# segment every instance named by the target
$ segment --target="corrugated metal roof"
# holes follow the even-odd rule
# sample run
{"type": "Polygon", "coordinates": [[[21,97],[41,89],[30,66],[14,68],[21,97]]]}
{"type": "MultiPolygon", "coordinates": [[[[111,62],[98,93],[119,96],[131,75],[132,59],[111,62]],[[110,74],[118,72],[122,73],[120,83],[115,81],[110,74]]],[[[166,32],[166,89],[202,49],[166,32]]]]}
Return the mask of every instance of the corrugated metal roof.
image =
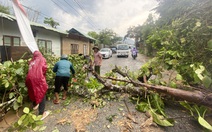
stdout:
{"type": "Polygon", "coordinates": [[[69,30],[69,33],[72,33],[77,32],[81,35],[89,39],[94,40],[96,41],[97,40],[92,37],[82,32],[81,32],[78,30],[74,28],[73,28],[69,30]]]}
{"type": "Polygon", "coordinates": [[[12,21],[16,20],[14,16],[0,12],[0,17],[6,18],[12,21]]]}
{"type": "Polygon", "coordinates": [[[55,29],[55,28],[48,27],[38,23],[32,22],[30,22],[31,26],[39,27],[44,28],[48,30],[49,30],[63,34],[69,34],[67,32],[55,29]]]}
{"type": "MultiPolygon", "coordinates": [[[[63,34],[69,34],[67,32],[55,29],[55,28],[48,27],[38,23],[32,22],[30,22],[30,25],[33,26],[42,28],[56,32],[63,34]]],[[[16,18],[14,16],[0,12],[0,17],[6,18],[7,19],[11,21],[15,21],[14,20],[16,21],[16,18]]]]}

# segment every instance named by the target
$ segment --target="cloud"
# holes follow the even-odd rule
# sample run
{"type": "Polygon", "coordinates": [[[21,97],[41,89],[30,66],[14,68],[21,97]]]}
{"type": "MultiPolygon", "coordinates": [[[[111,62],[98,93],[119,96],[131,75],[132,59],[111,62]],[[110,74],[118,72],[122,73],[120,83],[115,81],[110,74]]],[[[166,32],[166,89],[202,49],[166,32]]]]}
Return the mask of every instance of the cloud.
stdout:
{"type": "MultiPolygon", "coordinates": [[[[80,30],[86,33],[89,31],[99,31],[106,28],[112,29],[112,30],[121,36],[124,36],[126,33],[128,28],[131,26],[141,25],[147,19],[148,15],[153,8],[157,6],[156,0],[59,0],[61,1],[55,0],[20,0],[21,3],[25,5],[41,12],[39,16],[38,22],[43,23],[44,17],[53,17],[55,21],[58,21],[61,25],[57,28],[63,30],[68,30],[72,28],[72,27],[80,30]]],[[[4,0],[2,1],[8,1],[4,0]]]]}
{"type": "Polygon", "coordinates": [[[90,13],[92,19],[100,29],[107,28],[113,29],[115,32],[122,36],[126,34],[128,28],[131,26],[142,24],[146,20],[151,9],[153,9],[157,4],[158,3],[154,0],[104,0],[98,1],[100,0],[95,0],[96,4],[91,7],[92,9],[90,13]]]}

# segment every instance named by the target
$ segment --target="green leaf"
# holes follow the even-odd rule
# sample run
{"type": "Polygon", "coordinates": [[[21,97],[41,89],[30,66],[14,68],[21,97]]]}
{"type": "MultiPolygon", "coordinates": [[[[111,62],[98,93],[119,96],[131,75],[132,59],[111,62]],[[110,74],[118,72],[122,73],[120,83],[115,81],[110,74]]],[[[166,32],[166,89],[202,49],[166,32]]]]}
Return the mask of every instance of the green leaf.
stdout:
{"type": "Polygon", "coordinates": [[[194,109],[190,106],[188,102],[184,101],[180,101],[180,104],[188,110],[189,110],[191,115],[194,116],[194,112],[193,114],[194,109]]]}
{"type": "Polygon", "coordinates": [[[44,131],[47,127],[46,126],[42,126],[39,130],[40,131],[44,131]]]}
{"type": "Polygon", "coordinates": [[[15,95],[14,91],[13,93],[12,91],[9,95],[9,99],[13,98],[15,95]]]}
{"type": "Polygon", "coordinates": [[[206,76],[204,76],[204,78],[202,80],[203,83],[206,88],[209,88],[212,82],[212,79],[210,77],[206,76]]]}
{"type": "Polygon", "coordinates": [[[36,115],[32,115],[32,118],[35,122],[36,118],[36,115]]]}
{"type": "Polygon", "coordinates": [[[19,68],[14,72],[18,75],[23,75],[23,68],[19,68]]]}
{"type": "Polygon", "coordinates": [[[23,59],[19,59],[18,62],[20,63],[24,63],[24,60],[23,59]]]}
{"type": "Polygon", "coordinates": [[[181,81],[183,80],[182,76],[179,74],[176,75],[176,80],[181,81]]]}
{"type": "Polygon", "coordinates": [[[36,125],[43,125],[44,122],[42,120],[38,120],[36,123],[36,125]]]}
{"type": "Polygon", "coordinates": [[[13,64],[12,63],[11,61],[6,61],[6,63],[5,61],[3,65],[8,68],[9,67],[13,64]]]}
{"type": "Polygon", "coordinates": [[[17,100],[18,103],[22,103],[23,99],[23,97],[24,96],[20,95],[17,100]]]}
{"type": "Polygon", "coordinates": [[[21,106],[19,104],[16,100],[13,105],[13,109],[16,110],[21,106]]]}
{"type": "Polygon", "coordinates": [[[25,83],[24,82],[20,82],[18,83],[19,87],[25,87],[25,83]]]}
{"type": "Polygon", "coordinates": [[[52,132],[60,132],[56,127],[52,132]]]}
{"type": "Polygon", "coordinates": [[[137,103],[136,108],[137,110],[143,112],[147,112],[145,111],[149,110],[149,106],[148,103],[144,102],[142,102],[138,104],[137,103]]]}
{"type": "Polygon", "coordinates": [[[196,22],[196,27],[200,27],[201,26],[201,22],[196,22]]]}
{"type": "Polygon", "coordinates": [[[173,126],[173,124],[171,122],[164,118],[164,116],[160,115],[156,113],[155,113],[153,109],[151,109],[150,112],[151,116],[152,114],[153,120],[153,121],[159,125],[164,126],[173,126]]]}
{"type": "Polygon", "coordinates": [[[182,38],[180,39],[181,43],[185,43],[186,39],[184,38],[182,38]]]}
{"type": "Polygon", "coordinates": [[[24,113],[28,114],[29,112],[30,111],[28,107],[25,107],[23,110],[24,113]]]}
{"type": "Polygon", "coordinates": [[[20,117],[22,118],[19,118],[18,123],[18,125],[22,125],[22,123],[26,116],[26,114],[25,114],[20,117]]]}
{"type": "Polygon", "coordinates": [[[8,88],[9,86],[9,82],[7,80],[5,83],[5,88],[8,88]]]}
{"type": "Polygon", "coordinates": [[[198,118],[198,122],[204,127],[210,130],[212,130],[212,126],[203,118],[200,116],[198,118]]]}
{"type": "Polygon", "coordinates": [[[177,84],[175,82],[171,81],[170,83],[170,87],[175,88],[177,87],[177,84]]]}
{"type": "Polygon", "coordinates": [[[153,104],[157,110],[158,112],[159,110],[159,113],[166,117],[166,114],[165,114],[163,109],[164,105],[164,104],[161,98],[158,94],[153,94],[153,100],[154,98],[152,106],[153,104]]]}
{"type": "Polygon", "coordinates": [[[212,39],[207,42],[207,47],[210,49],[212,49],[212,39]]]}
{"type": "Polygon", "coordinates": [[[41,119],[42,117],[42,115],[38,115],[35,120],[37,121],[41,119]]]}
{"type": "Polygon", "coordinates": [[[196,70],[195,71],[196,74],[201,81],[203,78],[202,72],[206,69],[205,68],[204,66],[200,66],[200,68],[196,70]]]}

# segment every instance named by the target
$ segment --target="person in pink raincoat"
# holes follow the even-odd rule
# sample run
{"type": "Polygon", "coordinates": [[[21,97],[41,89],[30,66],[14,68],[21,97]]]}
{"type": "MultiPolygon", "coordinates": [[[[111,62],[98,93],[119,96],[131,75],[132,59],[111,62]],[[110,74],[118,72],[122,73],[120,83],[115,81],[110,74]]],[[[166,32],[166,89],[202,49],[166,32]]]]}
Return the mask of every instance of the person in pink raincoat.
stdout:
{"type": "Polygon", "coordinates": [[[47,67],[46,60],[39,51],[35,51],[33,54],[33,56],[32,60],[30,60],[29,64],[29,68],[25,83],[28,89],[28,94],[30,99],[33,103],[33,109],[37,109],[38,108],[39,113],[37,114],[42,115],[43,115],[43,119],[49,114],[48,112],[44,112],[45,108],[46,96],[45,97],[48,87],[46,80],[46,75],[47,67]]]}

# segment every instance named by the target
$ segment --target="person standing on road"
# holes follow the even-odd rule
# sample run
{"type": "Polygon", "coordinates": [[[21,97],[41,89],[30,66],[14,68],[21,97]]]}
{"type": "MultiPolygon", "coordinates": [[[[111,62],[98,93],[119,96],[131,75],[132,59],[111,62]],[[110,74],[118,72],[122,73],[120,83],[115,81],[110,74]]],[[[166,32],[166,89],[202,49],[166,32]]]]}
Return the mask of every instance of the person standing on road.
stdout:
{"type": "Polygon", "coordinates": [[[102,56],[100,52],[99,53],[99,48],[95,46],[93,47],[94,53],[94,62],[93,63],[95,72],[99,74],[100,76],[100,69],[102,61],[102,56]]]}
{"type": "Polygon", "coordinates": [[[39,113],[38,114],[43,116],[41,119],[41,120],[48,116],[49,115],[49,111],[45,111],[44,113],[45,108],[46,94],[48,87],[47,83],[46,82],[46,75],[47,67],[46,60],[39,51],[35,51],[33,54],[33,58],[32,59],[29,63],[29,67],[28,74],[27,74],[25,83],[27,88],[28,88],[28,94],[30,99],[33,103],[33,110],[38,109],[39,113]]]}
{"type": "Polygon", "coordinates": [[[64,88],[63,96],[62,99],[64,100],[66,99],[66,95],[68,90],[68,82],[72,74],[73,77],[75,77],[75,71],[71,62],[69,61],[68,60],[68,56],[66,55],[62,55],[61,58],[61,60],[57,62],[54,66],[53,71],[54,72],[56,73],[55,82],[55,91],[54,89],[55,96],[55,100],[52,102],[55,104],[59,104],[59,95],[61,88],[62,84],[64,88]],[[70,72],[71,70],[71,74],[70,72]]]}

